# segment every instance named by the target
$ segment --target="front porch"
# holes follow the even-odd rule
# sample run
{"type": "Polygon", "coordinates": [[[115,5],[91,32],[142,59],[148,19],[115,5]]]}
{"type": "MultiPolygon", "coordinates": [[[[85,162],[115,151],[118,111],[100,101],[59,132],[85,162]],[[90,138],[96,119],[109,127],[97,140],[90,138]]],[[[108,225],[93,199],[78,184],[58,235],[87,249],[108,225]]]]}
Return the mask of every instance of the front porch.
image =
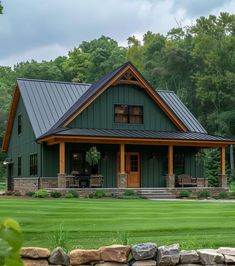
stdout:
{"type": "MultiPolygon", "coordinates": [[[[165,145],[147,145],[135,144],[137,145],[122,143],[118,144],[84,143],[77,143],[59,142],[59,161],[58,188],[136,188],[167,188],[169,189],[190,187],[201,188],[208,187],[208,181],[204,175],[203,170],[203,162],[196,160],[197,152],[203,147],[193,146],[165,145]],[[95,173],[91,171],[91,167],[85,162],[84,156],[86,152],[91,146],[97,147],[101,154],[101,158],[95,173]]],[[[220,147],[220,168],[219,187],[227,188],[227,180],[225,172],[225,145],[220,147]]]]}

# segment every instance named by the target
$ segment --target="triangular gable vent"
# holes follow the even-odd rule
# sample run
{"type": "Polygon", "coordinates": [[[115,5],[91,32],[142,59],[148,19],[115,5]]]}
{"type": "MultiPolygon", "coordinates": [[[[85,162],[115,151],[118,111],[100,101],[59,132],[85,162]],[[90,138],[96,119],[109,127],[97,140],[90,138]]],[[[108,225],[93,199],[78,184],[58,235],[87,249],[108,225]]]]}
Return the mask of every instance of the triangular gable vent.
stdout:
{"type": "Polygon", "coordinates": [[[126,71],[113,85],[124,84],[132,85],[136,85],[142,87],[143,89],[143,84],[139,81],[135,74],[134,74],[130,69],[126,71]]]}

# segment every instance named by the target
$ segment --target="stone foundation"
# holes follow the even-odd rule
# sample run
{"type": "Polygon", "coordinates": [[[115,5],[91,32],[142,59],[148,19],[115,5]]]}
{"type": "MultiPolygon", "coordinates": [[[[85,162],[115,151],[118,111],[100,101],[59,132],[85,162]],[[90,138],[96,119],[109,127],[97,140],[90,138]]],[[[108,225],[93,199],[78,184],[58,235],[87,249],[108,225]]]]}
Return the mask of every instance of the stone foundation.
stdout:
{"type": "Polygon", "coordinates": [[[174,188],[175,186],[175,175],[171,175],[173,176],[167,176],[166,179],[166,187],[170,189],[170,188],[174,188]]]}
{"type": "Polygon", "coordinates": [[[235,248],[223,247],[215,249],[184,250],[180,252],[179,244],[174,244],[166,246],[158,246],[154,243],[142,243],[131,246],[125,245],[114,245],[101,247],[97,249],[83,250],[85,249],[75,249],[66,254],[62,248],[58,247],[51,252],[46,248],[30,247],[22,248],[20,254],[25,266],[44,266],[53,265],[76,266],[88,265],[97,266],[126,266],[130,265],[137,266],[177,266],[175,265],[186,266],[192,265],[196,266],[205,265],[207,266],[212,265],[235,265],[235,248]]]}
{"type": "Polygon", "coordinates": [[[40,177],[40,189],[55,188],[58,186],[58,178],[56,177],[40,177]]]}
{"type": "Polygon", "coordinates": [[[126,188],[127,186],[127,174],[125,173],[118,173],[117,178],[117,184],[118,188],[126,188]]]}
{"type": "Polygon", "coordinates": [[[177,196],[179,195],[180,191],[184,190],[188,190],[191,194],[193,196],[197,196],[197,194],[201,191],[206,190],[212,195],[217,195],[222,192],[228,192],[228,188],[214,187],[181,187],[183,188],[179,188],[169,189],[169,191],[173,193],[177,196]]]}
{"type": "Polygon", "coordinates": [[[14,178],[14,191],[18,191],[23,194],[24,194],[29,191],[35,191],[39,189],[39,178],[37,177],[30,177],[28,178],[14,178]]]}
{"type": "Polygon", "coordinates": [[[219,178],[219,186],[223,188],[227,188],[227,176],[225,175],[221,175],[219,178]]]}

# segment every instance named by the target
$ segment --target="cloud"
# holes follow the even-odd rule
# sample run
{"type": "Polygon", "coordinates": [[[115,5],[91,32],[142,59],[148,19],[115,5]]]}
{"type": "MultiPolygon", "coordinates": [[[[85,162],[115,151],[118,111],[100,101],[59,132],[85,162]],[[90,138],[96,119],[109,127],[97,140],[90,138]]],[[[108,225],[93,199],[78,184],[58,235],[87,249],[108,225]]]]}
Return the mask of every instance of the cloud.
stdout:
{"type": "Polygon", "coordinates": [[[121,44],[126,45],[126,39],[132,35],[137,35],[140,39],[143,34],[149,30],[165,34],[173,27],[177,26],[176,21],[180,21],[184,25],[192,23],[197,16],[209,14],[213,10],[222,10],[224,6],[231,8],[230,4],[232,0],[88,0],[84,1],[76,0],[10,0],[12,1],[2,0],[4,7],[4,15],[0,15],[0,65],[12,65],[22,60],[31,60],[29,59],[46,60],[51,59],[59,55],[65,55],[69,49],[79,45],[84,40],[88,41],[95,38],[105,35],[113,38],[121,44]]]}

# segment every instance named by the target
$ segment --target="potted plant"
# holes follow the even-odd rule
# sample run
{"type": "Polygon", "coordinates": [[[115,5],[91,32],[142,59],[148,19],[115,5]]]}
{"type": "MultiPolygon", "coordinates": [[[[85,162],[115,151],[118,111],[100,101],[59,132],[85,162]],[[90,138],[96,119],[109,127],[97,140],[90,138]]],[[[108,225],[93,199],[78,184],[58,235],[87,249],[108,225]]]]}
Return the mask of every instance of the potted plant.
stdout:
{"type": "Polygon", "coordinates": [[[92,174],[97,174],[98,168],[98,163],[101,157],[101,153],[99,152],[95,146],[91,147],[86,153],[86,162],[88,162],[88,163],[92,168],[92,174]]]}

